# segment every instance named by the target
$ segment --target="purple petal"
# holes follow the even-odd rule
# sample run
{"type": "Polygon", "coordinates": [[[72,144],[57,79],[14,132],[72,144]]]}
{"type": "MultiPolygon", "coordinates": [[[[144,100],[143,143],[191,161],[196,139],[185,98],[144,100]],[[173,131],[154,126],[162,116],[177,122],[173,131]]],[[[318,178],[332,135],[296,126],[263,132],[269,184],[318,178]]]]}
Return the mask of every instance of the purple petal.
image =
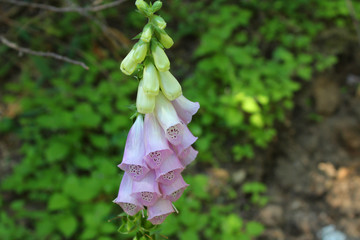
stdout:
{"type": "Polygon", "coordinates": [[[165,135],[169,142],[173,144],[173,145],[177,145],[181,143],[183,130],[183,124],[179,118],[173,106],[170,101],[167,100],[161,92],[160,91],[156,98],[155,110],[154,111],[156,117],[160,125],[165,132],[165,135]]]}
{"type": "Polygon", "coordinates": [[[132,216],[134,215],[142,209],[143,209],[143,207],[137,200],[137,199],[131,196],[132,191],[132,187],[133,181],[130,175],[126,173],[125,173],[122,179],[119,190],[117,198],[113,201],[115,203],[122,207],[123,210],[128,214],[132,216]]]}
{"type": "Polygon", "coordinates": [[[199,103],[197,102],[192,102],[186,98],[182,95],[181,96],[174,100],[172,103],[180,119],[184,121],[184,123],[188,124],[191,122],[192,118],[193,115],[197,112],[200,107],[199,103]]]}
{"type": "Polygon", "coordinates": [[[181,175],[170,185],[168,185],[160,184],[160,188],[163,195],[165,199],[167,199],[173,202],[179,199],[184,191],[189,185],[185,182],[182,176],[181,175]]]}
{"type": "Polygon", "coordinates": [[[193,136],[193,135],[186,125],[184,125],[184,129],[182,141],[179,145],[173,146],[173,147],[175,151],[178,156],[182,154],[182,152],[193,144],[198,138],[193,136]]]}
{"type": "Polygon", "coordinates": [[[148,219],[152,224],[157,225],[162,223],[168,215],[175,211],[174,210],[170,201],[166,199],[160,199],[152,206],[148,207],[148,219]]]}
{"type": "Polygon", "coordinates": [[[132,187],[132,193],[131,195],[137,199],[141,204],[146,206],[150,206],[154,205],[157,201],[160,196],[161,198],[161,194],[159,190],[159,186],[158,182],[155,181],[155,173],[152,169],[141,181],[134,181],[132,187]]]}
{"type": "Polygon", "coordinates": [[[138,181],[142,179],[146,174],[149,170],[144,160],[143,159],[145,155],[144,134],[144,127],[142,115],[139,115],[130,130],[127,139],[123,158],[122,162],[118,167],[127,172],[132,176],[134,180],[138,181]]]}
{"type": "Polygon", "coordinates": [[[162,183],[168,185],[172,184],[180,175],[180,174],[184,168],[180,161],[178,159],[175,154],[173,154],[168,157],[158,169],[155,169],[156,175],[156,181],[160,183],[162,183]]]}
{"type": "Polygon", "coordinates": [[[144,124],[145,147],[146,151],[146,155],[145,159],[150,168],[155,169],[159,167],[162,163],[172,152],[170,148],[167,140],[165,136],[164,132],[153,114],[146,114],[144,124]]]}
{"type": "Polygon", "coordinates": [[[197,158],[198,151],[197,151],[191,146],[190,146],[181,153],[178,157],[183,166],[185,167],[195,160],[196,156],[197,158]]]}

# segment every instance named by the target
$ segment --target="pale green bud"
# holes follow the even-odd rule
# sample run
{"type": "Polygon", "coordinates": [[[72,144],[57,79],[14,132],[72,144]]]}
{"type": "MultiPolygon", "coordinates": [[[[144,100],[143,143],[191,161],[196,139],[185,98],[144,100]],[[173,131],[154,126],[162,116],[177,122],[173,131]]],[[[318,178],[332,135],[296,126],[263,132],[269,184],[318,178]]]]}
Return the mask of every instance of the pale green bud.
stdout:
{"type": "Polygon", "coordinates": [[[159,77],[158,72],[154,65],[151,61],[147,61],[144,68],[143,75],[143,86],[144,92],[148,95],[152,96],[156,96],[159,92],[159,77]]]}
{"type": "Polygon", "coordinates": [[[164,19],[161,17],[157,15],[154,15],[152,19],[153,23],[161,29],[164,29],[166,27],[166,23],[164,19]]]}
{"type": "Polygon", "coordinates": [[[160,78],[160,86],[163,93],[168,100],[171,101],[175,100],[177,98],[182,95],[182,90],[181,86],[174,76],[168,71],[164,72],[159,72],[160,78]]]}
{"type": "Polygon", "coordinates": [[[142,42],[144,41],[139,41],[134,50],[134,58],[135,62],[139,63],[143,62],[147,54],[148,48],[148,43],[142,42]]]}
{"type": "Polygon", "coordinates": [[[153,29],[151,24],[147,24],[143,29],[141,36],[141,40],[148,43],[148,41],[149,43],[152,37],[153,29]]]}
{"type": "Polygon", "coordinates": [[[163,46],[168,49],[169,48],[174,44],[174,42],[172,38],[163,30],[158,28],[157,31],[157,35],[158,39],[163,46]]]}
{"type": "Polygon", "coordinates": [[[164,51],[159,45],[159,44],[154,41],[153,41],[151,46],[151,50],[154,60],[155,65],[156,67],[160,72],[164,72],[169,70],[170,68],[170,62],[167,56],[164,51]]]}
{"type": "Polygon", "coordinates": [[[148,4],[143,0],[136,0],[135,4],[138,9],[139,10],[146,13],[147,11],[148,13],[149,8],[150,8],[148,4]]]}
{"type": "Polygon", "coordinates": [[[136,104],[137,110],[138,112],[143,114],[152,113],[155,107],[155,98],[156,97],[145,94],[143,87],[143,81],[142,79],[139,83],[137,94],[136,104]]]}
{"type": "Polygon", "coordinates": [[[162,2],[160,1],[156,1],[152,6],[152,12],[154,13],[159,10],[160,10],[162,6],[162,2]]]}
{"type": "Polygon", "coordinates": [[[120,68],[123,73],[127,75],[131,75],[135,70],[137,66],[137,63],[134,58],[134,51],[133,48],[123,60],[121,63],[120,68]]]}

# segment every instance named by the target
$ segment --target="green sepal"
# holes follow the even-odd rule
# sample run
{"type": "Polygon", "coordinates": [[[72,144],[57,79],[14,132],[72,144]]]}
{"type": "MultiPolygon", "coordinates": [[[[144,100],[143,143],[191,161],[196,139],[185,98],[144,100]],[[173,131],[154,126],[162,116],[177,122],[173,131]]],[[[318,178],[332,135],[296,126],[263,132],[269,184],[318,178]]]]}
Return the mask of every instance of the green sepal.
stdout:
{"type": "Polygon", "coordinates": [[[142,32],[136,35],[136,36],[131,39],[133,40],[137,40],[141,38],[142,34],[142,32]]]}

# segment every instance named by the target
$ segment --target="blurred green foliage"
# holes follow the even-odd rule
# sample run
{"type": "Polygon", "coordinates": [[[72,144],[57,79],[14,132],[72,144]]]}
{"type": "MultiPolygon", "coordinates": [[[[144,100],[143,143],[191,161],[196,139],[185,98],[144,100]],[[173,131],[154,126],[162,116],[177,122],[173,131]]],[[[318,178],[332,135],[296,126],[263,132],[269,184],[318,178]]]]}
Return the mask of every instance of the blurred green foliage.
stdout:
{"type": "MultiPolygon", "coordinates": [[[[7,104],[20,104],[21,112],[15,117],[3,117],[0,122],[1,134],[15,133],[22,141],[20,152],[22,156],[10,174],[2,179],[0,187],[0,239],[112,239],[116,236],[121,239],[116,230],[119,224],[117,220],[106,222],[122,210],[111,202],[116,196],[121,177],[116,165],[120,162],[132,112],[130,107],[135,101],[137,82],[123,75],[119,70],[120,56],[124,56],[127,49],[108,50],[103,45],[103,33],[91,20],[84,24],[84,17],[76,13],[50,14],[46,18],[20,14],[17,19],[19,26],[31,25],[30,29],[23,27],[9,31],[20,41],[36,49],[50,49],[70,57],[79,56],[91,67],[88,72],[77,66],[59,63],[45,58],[29,57],[19,60],[13,51],[0,44],[0,54],[9,60],[0,63],[0,77],[8,82],[4,88],[7,92],[1,99],[7,104]]],[[[342,49],[326,45],[321,37],[326,34],[330,25],[332,32],[342,28],[351,31],[351,21],[344,1],[307,0],[291,1],[264,1],[258,0],[240,1],[189,1],[173,0],[166,2],[162,14],[169,24],[169,31],[177,44],[169,51],[174,75],[183,80],[184,94],[191,100],[200,102],[202,108],[190,126],[199,139],[195,146],[199,151],[199,158],[204,165],[219,166],[226,162],[252,158],[257,147],[265,148],[276,134],[275,123],[285,119],[287,110],[293,107],[293,97],[303,81],[308,81],[314,73],[323,71],[336,63],[336,55],[342,49]]],[[[163,234],[172,238],[195,240],[200,239],[228,239],[247,240],[259,235],[263,230],[262,225],[254,221],[247,222],[239,217],[240,210],[231,202],[216,203],[206,189],[208,178],[201,174],[186,178],[191,185],[176,205],[180,211],[180,215],[170,215],[162,227],[163,234]]],[[[99,13],[97,17],[112,23],[122,30],[115,36],[134,36],[144,25],[142,17],[136,13],[133,3],[121,5],[120,15],[116,8],[99,13]]],[[[265,187],[262,183],[252,182],[243,185],[241,194],[248,194],[250,202],[259,206],[266,204],[265,187]]],[[[360,4],[354,1],[354,7],[360,13],[360,4]]]]}
{"type": "MultiPolygon", "coordinates": [[[[265,148],[276,134],[275,123],[285,119],[287,111],[293,107],[293,97],[295,92],[300,89],[302,80],[308,81],[317,72],[321,72],[337,63],[336,52],[327,49],[323,50],[319,45],[318,38],[332,24],[332,30],[340,29],[351,24],[345,1],[294,1],[290,2],[282,1],[263,1],[259,0],[243,1],[239,4],[232,3],[224,4],[231,1],[216,0],[209,3],[195,3],[187,7],[198,14],[188,20],[187,25],[193,23],[200,42],[194,53],[193,60],[196,65],[191,75],[184,82],[186,94],[199,101],[201,106],[201,116],[198,120],[197,125],[192,127],[201,135],[197,145],[201,152],[200,159],[208,162],[214,154],[220,158],[218,164],[227,160],[233,160],[238,161],[244,158],[253,158],[255,147],[265,148]],[[232,157],[223,152],[226,145],[226,150],[232,149],[232,157]],[[223,159],[219,156],[228,156],[223,159]],[[207,150],[211,147],[212,151],[207,150]]],[[[177,1],[180,9],[181,1],[177,1]]],[[[355,5],[359,10],[359,3],[355,5]]]]}
{"type": "Polygon", "coordinates": [[[209,239],[220,240],[224,239],[233,240],[250,240],[259,235],[263,232],[264,228],[260,223],[253,221],[245,223],[234,211],[235,208],[233,203],[214,204],[214,200],[206,188],[209,186],[208,181],[208,176],[199,174],[193,177],[186,177],[185,180],[191,186],[176,203],[177,208],[181,211],[179,215],[170,215],[161,227],[161,233],[167,236],[178,235],[181,240],[190,240],[209,239]]]}

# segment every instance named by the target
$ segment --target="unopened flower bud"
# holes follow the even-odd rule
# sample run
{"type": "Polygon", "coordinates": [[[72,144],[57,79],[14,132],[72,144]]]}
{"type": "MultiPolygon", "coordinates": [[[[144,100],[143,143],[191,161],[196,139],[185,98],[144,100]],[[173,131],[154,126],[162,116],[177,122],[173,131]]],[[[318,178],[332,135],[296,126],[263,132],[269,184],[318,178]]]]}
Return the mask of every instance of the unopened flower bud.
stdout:
{"type": "Polygon", "coordinates": [[[148,4],[143,0],[136,0],[135,4],[138,9],[139,10],[146,13],[147,11],[148,13],[149,8],[150,8],[148,4]]]}
{"type": "Polygon", "coordinates": [[[149,43],[152,37],[153,29],[151,24],[147,24],[143,29],[141,36],[141,40],[148,43],[148,41],[149,43]]]}
{"type": "Polygon", "coordinates": [[[151,50],[154,60],[155,65],[157,69],[161,72],[164,72],[169,70],[170,68],[170,62],[167,56],[164,51],[159,45],[159,44],[154,41],[155,42],[152,42],[151,50]]]}
{"type": "Polygon", "coordinates": [[[182,95],[182,90],[181,86],[174,76],[168,71],[164,72],[159,72],[160,78],[160,86],[163,93],[168,100],[171,101],[175,100],[177,98],[182,95]]]}
{"type": "Polygon", "coordinates": [[[164,29],[166,27],[166,23],[164,19],[161,17],[157,15],[154,15],[152,19],[156,26],[157,26],[161,29],[164,29]]]}
{"type": "Polygon", "coordinates": [[[134,51],[133,48],[123,60],[121,63],[120,68],[123,73],[127,75],[131,75],[135,70],[137,66],[137,62],[135,60],[134,55],[134,51]]]}
{"type": "Polygon", "coordinates": [[[163,30],[161,29],[157,29],[157,35],[158,39],[163,46],[168,49],[169,48],[174,44],[174,42],[172,38],[163,30]]]}
{"type": "Polygon", "coordinates": [[[152,6],[152,12],[154,13],[159,10],[160,10],[162,6],[162,2],[160,1],[156,1],[152,6]]]}
{"type": "Polygon", "coordinates": [[[143,62],[147,54],[148,48],[148,43],[141,41],[139,41],[139,42],[135,48],[134,53],[134,58],[135,62],[139,63],[143,62]]]}
{"type": "Polygon", "coordinates": [[[151,61],[146,61],[146,62],[143,73],[143,89],[146,94],[152,96],[156,96],[159,92],[159,77],[158,72],[154,65],[151,61]]]}
{"type": "Polygon", "coordinates": [[[137,110],[138,112],[143,114],[152,113],[155,107],[155,97],[153,96],[148,95],[144,92],[143,85],[143,80],[141,80],[139,84],[138,89],[136,103],[137,110]]]}

